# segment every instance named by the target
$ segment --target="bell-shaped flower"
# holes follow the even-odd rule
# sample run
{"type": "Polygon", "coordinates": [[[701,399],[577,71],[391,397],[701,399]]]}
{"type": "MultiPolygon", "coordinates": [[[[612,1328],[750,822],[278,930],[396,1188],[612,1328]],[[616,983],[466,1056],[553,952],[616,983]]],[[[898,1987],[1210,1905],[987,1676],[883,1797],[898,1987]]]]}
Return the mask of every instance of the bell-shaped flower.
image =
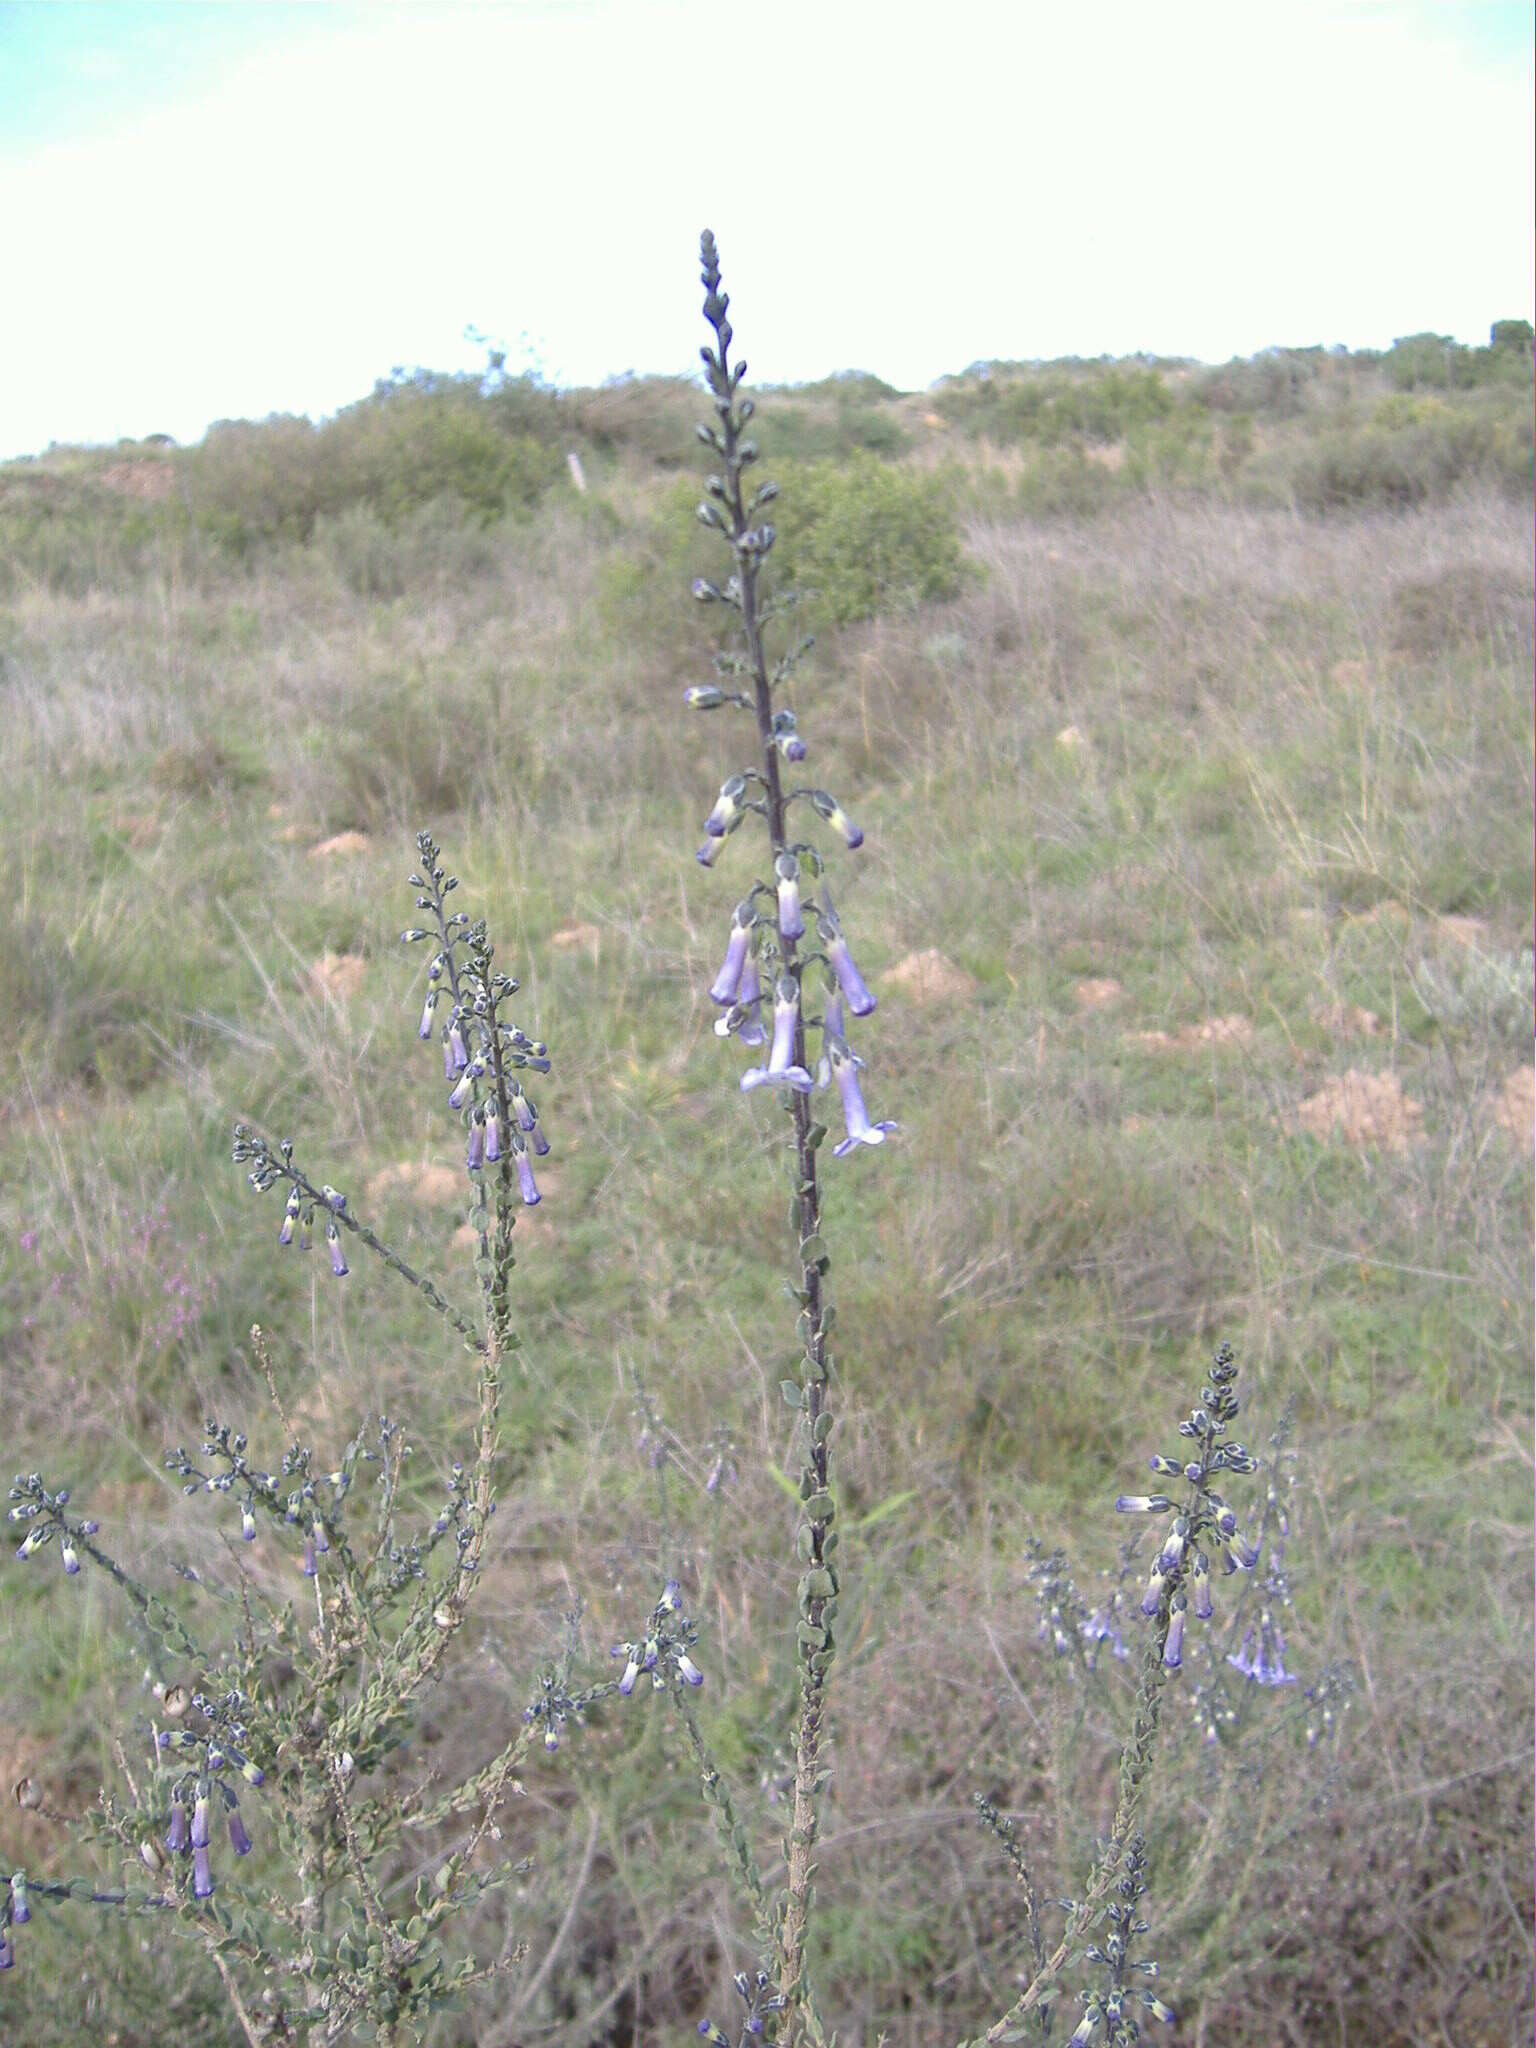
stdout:
{"type": "Polygon", "coordinates": [[[193,1875],[192,1896],[197,1899],[205,1899],[211,1896],[215,1888],[207,1844],[194,1847],[193,1856],[193,1875]]]}
{"type": "Polygon", "coordinates": [[[881,1145],[887,1134],[897,1128],[895,1122],[885,1121],[871,1123],[859,1084],[857,1064],[845,1041],[833,1040],[829,1049],[831,1070],[842,1100],[847,1136],[834,1147],[834,1157],[843,1157],[860,1145],[881,1145]]]}
{"type": "Polygon", "coordinates": [[[777,856],[775,867],[778,907],[778,923],[781,936],[787,942],[796,941],[804,935],[805,928],[800,899],[798,861],[792,853],[785,852],[777,856]]]}
{"type": "Polygon", "coordinates": [[[755,919],[750,902],[745,900],[735,908],[725,957],[709,992],[712,1000],[725,1007],[735,1001],[750,945],[755,919]]]}
{"type": "Polygon", "coordinates": [[[722,785],[714,807],[705,822],[705,831],[710,838],[721,839],[739,824],[744,811],[742,800],[745,795],[747,785],[745,776],[737,775],[731,777],[722,785]]]}
{"type": "Polygon", "coordinates": [[[768,1064],[765,1068],[750,1068],[742,1076],[740,1086],[744,1093],[765,1085],[788,1087],[802,1093],[810,1090],[813,1084],[811,1076],[804,1067],[794,1062],[795,1037],[799,1018],[799,989],[794,977],[786,975],[778,978],[775,994],[773,1035],[768,1064]]]}
{"type": "Polygon", "coordinates": [[[250,1853],[252,1845],[237,1806],[231,1805],[227,1817],[227,1829],[232,1848],[235,1854],[242,1857],[250,1853]]]}
{"type": "Polygon", "coordinates": [[[537,1205],[542,1198],[536,1183],[531,1162],[525,1145],[514,1136],[514,1160],[523,1203],[529,1207],[537,1205]]]}
{"type": "Polygon", "coordinates": [[[518,1127],[526,1136],[531,1150],[538,1156],[543,1157],[550,1151],[549,1143],[538,1124],[536,1107],[518,1083],[514,1085],[511,1098],[511,1111],[518,1127]]]}
{"type": "Polygon", "coordinates": [[[828,962],[853,1015],[862,1018],[877,1008],[877,1000],[869,989],[852,957],[835,912],[826,908],[818,918],[818,933],[826,949],[828,962]]]}
{"type": "Polygon", "coordinates": [[[704,1683],[703,1674],[686,1652],[680,1651],[677,1656],[677,1667],[679,1675],[689,1686],[697,1688],[704,1683]]]}
{"type": "Polygon", "coordinates": [[[864,836],[862,829],[853,824],[840,804],[825,790],[808,791],[809,798],[818,815],[841,835],[850,850],[856,849],[862,844],[864,836]]]}
{"type": "Polygon", "coordinates": [[[170,1824],[164,1839],[165,1848],[173,1854],[183,1854],[190,1848],[190,1839],[187,1811],[184,1801],[176,1797],[172,1803],[170,1824]]]}
{"type": "Polygon", "coordinates": [[[500,1159],[502,1150],[499,1111],[499,1106],[493,1096],[486,1107],[484,1156],[487,1163],[495,1163],[500,1159]]]}
{"type": "Polygon", "coordinates": [[[1185,1609],[1181,1605],[1175,1607],[1171,1615],[1162,1658],[1165,1669],[1178,1670],[1182,1662],[1182,1649],[1185,1624],[1185,1609]]]}
{"type": "Polygon", "coordinates": [[[478,1115],[470,1122],[466,1154],[466,1170],[472,1173],[482,1170],[485,1163],[486,1139],[486,1128],[483,1118],[478,1115]]]}
{"type": "Polygon", "coordinates": [[[333,1219],[327,1226],[327,1246],[333,1275],[338,1278],[347,1276],[349,1270],[342,1249],[339,1228],[333,1219]]]}

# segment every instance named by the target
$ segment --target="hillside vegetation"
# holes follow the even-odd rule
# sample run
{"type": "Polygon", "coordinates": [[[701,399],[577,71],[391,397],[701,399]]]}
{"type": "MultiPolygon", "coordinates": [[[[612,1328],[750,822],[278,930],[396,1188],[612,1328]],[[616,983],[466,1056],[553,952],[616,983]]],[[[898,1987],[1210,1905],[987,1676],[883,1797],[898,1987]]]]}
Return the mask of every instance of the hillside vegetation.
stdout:
{"type": "MultiPolygon", "coordinates": [[[[1418,336],[1376,356],[1290,349],[1215,369],[1163,361],[979,365],[920,395],[859,375],[759,395],[764,470],[782,484],[780,568],[818,639],[795,689],[816,772],[868,829],[855,888],[862,963],[880,998],[869,1088],[903,1129],[885,1155],[838,1162],[828,1198],[842,1345],[844,1617],[822,1882],[837,1901],[815,1969],[848,2046],[947,2044],[1006,2004],[1019,1962],[1017,1895],[969,1802],[991,1791],[1061,1891],[1110,1810],[1119,1665],[1078,1684],[1040,1641],[1028,1539],[1066,1545],[1085,1589],[1117,1556],[1111,1501],[1166,1443],[1203,1351],[1229,1337],[1248,1375],[1255,1446],[1291,1412],[1292,1668],[1354,1674],[1334,1735],[1308,1748],[1302,1699],[1260,1771],[1186,1717],[1151,1812],[1152,1921],[1184,2042],[1507,2048],[1531,2022],[1532,384],[1530,328],[1504,322],[1483,351],[1418,336]]],[[[430,1726],[439,1754],[474,1758],[505,1740],[578,1595],[586,1644],[603,1657],[662,1554],[641,1390],[662,1418],[664,1511],[686,1545],[715,1741],[772,1841],[792,1710],[780,1275],[757,1250],[780,1201],[760,1156],[772,1113],[737,1097],[706,994],[734,891],[691,857],[723,767],[718,722],[689,719],[681,691],[709,674],[692,385],[654,378],[559,394],[529,380],[397,377],[333,420],[222,424],[194,448],[136,444],[0,466],[0,811],[10,885],[0,915],[0,1333],[11,1460],[61,1477],[160,1580],[206,1538],[159,1459],[211,1414],[260,1412],[246,1333],[269,1329],[294,1417],[338,1448],[366,1407],[411,1419],[423,1501],[465,1443],[465,1372],[413,1295],[360,1268],[344,1286],[290,1253],[227,1159],[232,1121],[291,1131],[413,1260],[467,1284],[461,1158],[443,1143],[401,929],[415,829],[430,827],[507,943],[556,1066],[537,1096],[554,1148],[542,1206],[518,1230],[522,1376],[511,1389],[481,1675],[430,1726]]],[[[445,2044],[662,2043],[720,2006],[731,1904],[711,1869],[674,1730],[641,1712],[603,1718],[533,1770],[497,1854],[539,1862],[487,1907],[481,1947],[527,1942],[530,1966],[435,2037],[445,2044]]],[[[137,1711],[143,1663],[98,1573],[69,1598],[19,1573],[0,1608],[1,1762],[77,1813],[116,1766],[101,1729],[137,1711]]],[[[230,2040],[217,1978],[170,1974],[132,1932],[82,1913],[69,1946],[49,1913],[0,1998],[0,2036],[31,2044],[230,2040]]],[[[69,1861],[56,1820],[5,1806],[0,1851],[31,1870],[69,1861]]]]}

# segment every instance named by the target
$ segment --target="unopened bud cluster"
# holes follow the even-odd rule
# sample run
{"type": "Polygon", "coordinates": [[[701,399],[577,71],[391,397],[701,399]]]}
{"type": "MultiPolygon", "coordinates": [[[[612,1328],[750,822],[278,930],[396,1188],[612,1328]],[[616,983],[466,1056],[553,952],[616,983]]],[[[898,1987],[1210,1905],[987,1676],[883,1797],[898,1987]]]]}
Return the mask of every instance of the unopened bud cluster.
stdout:
{"type": "Polygon", "coordinates": [[[1222,1441],[1239,1411],[1236,1367],[1230,1346],[1221,1344],[1209,1370],[1209,1382],[1178,1431],[1191,1442],[1190,1456],[1153,1456],[1148,1463],[1156,1476],[1183,1479],[1187,1490],[1178,1502],[1166,1494],[1120,1496],[1115,1503],[1117,1513],[1171,1515],[1174,1519],[1158,1553],[1140,1608],[1149,1619],[1167,1618],[1162,1662],[1171,1671],[1181,1667],[1187,1611],[1192,1600],[1195,1617],[1209,1621],[1213,1612],[1210,1589],[1212,1557],[1220,1557],[1224,1574],[1253,1569],[1259,1553],[1242,1535],[1235,1512],[1215,1487],[1222,1474],[1252,1474],[1258,1463],[1238,1442],[1222,1441]]]}

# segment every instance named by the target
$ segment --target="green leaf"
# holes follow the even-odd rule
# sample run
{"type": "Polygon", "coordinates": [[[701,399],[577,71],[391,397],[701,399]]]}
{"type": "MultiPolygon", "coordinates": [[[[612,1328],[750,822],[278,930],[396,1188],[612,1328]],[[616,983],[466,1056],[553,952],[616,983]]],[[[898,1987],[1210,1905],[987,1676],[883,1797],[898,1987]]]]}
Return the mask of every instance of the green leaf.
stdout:
{"type": "Polygon", "coordinates": [[[805,1512],[812,1521],[827,1522],[834,1518],[836,1511],[835,1500],[829,1492],[816,1492],[807,1497],[805,1504],[805,1512]]]}
{"type": "Polygon", "coordinates": [[[889,1497],[849,1527],[856,1531],[867,1530],[895,1514],[908,1502],[916,1497],[916,1490],[908,1490],[889,1497]]]}
{"type": "Polygon", "coordinates": [[[785,1404],[794,1409],[801,1407],[803,1400],[802,1390],[798,1382],[792,1379],[786,1378],[780,1381],[780,1391],[785,1404]]]}
{"type": "Polygon", "coordinates": [[[765,1468],[769,1476],[784,1492],[792,1500],[798,1505],[801,1499],[800,1486],[771,1461],[765,1461],[765,1468]]]}

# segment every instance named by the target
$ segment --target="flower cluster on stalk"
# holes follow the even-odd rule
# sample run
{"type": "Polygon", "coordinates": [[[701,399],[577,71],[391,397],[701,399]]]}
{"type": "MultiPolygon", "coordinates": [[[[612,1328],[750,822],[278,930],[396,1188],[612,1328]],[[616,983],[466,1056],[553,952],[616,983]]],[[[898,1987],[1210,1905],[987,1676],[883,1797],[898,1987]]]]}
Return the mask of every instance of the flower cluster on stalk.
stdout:
{"type": "Polygon", "coordinates": [[[26,1525],[26,1534],[13,1555],[21,1562],[56,1540],[63,1572],[73,1578],[81,1571],[80,1550],[98,1533],[99,1524],[93,1519],[72,1518],[67,1512],[71,1496],[68,1487],[50,1491],[38,1473],[16,1474],[8,1495],[11,1503],[6,1515],[9,1522],[26,1525]]]}
{"type": "Polygon", "coordinates": [[[758,458],[757,444],[743,432],[754,415],[753,400],[738,395],[746,364],[730,360],[732,335],[713,237],[706,232],[701,247],[705,315],[716,341],[701,350],[716,417],[697,432],[720,461],[720,470],[708,476],[698,518],[721,534],[733,553],[734,571],[722,585],[700,578],[692,585],[696,599],[735,611],[739,626],[737,644],[716,652],[717,682],[689,688],[684,701],[699,711],[735,706],[755,717],[759,758],[726,778],[709,813],[697,859],[708,868],[750,812],[765,817],[771,848],[772,876],[755,881],[732,913],[723,960],[708,993],[720,1012],[714,1031],[754,1049],[768,1044],[767,1060],[748,1066],[739,1083],[745,1093],[768,1087],[788,1098],[836,1083],[846,1127],[834,1156],[883,1143],[895,1123],[870,1118],[859,1079],[864,1063],[849,1042],[847,1019],[868,1017],[877,1004],[854,960],[827,886],[824,858],[815,843],[790,836],[794,806],[834,831],[850,850],[862,845],[863,835],[831,792],[815,786],[783,786],[780,767],[802,763],[809,751],[794,712],[773,699],[811,643],[804,639],[768,668],[762,649],[762,629],[783,603],[757,594],[757,575],[776,542],[776,528],[760,516],[779,494],[773,482],[750,488],[747,473],[758,458]],[[826,995],[819,1015],[810,1015],[806,970],[822,968],[826,995]],[[819,1031],[819,1058],[813,1071],[807,1050],[810,1031],[819,1031]],[[748,688],[729,687],[743,677],[748,688]]]}
{"type": "Polygon", "coordinates": [[[703,1686],[703,1674],[689,1653],[698,1643],[698,1630],[682,1611],[680,1584],[674,1580],[667,1581],[642,1633],[637,1639],[614,1645],[609,1655],[626,1660],[616,1690],[623,1697],[631,1696],[642,1674],[648,1675],[654,1690],[663,1690],[671,1677],[691,1688],[703,1686]]]}
{"type": "Polygon", "coordinates": [[[1212,1618],[1211,1559],[1219,1556],[1224,1574],[1253,1569],[1259,1552],[1242,1536],[1236,1513],[1214,1488],[1221,1475],[1255,1472],[1258,1461],[1236,1441],[1223,1441],[1241,1406],[1235,1388],[1237,1371],[1230,1345],[1221,1344],[1209,1370],[1209,1381],[1179,1431],[1191,1444],[1192,1454],[1185,1457],[1155,1456],[1148,1461],[1154,1475],[1186,1482],[1181,1502],[1163,1494],[1118,1497],[1117,1513],[1171,1515],[1175,1517],[1158,1553],[1140,1607],[1149,1619],[1167,1618],[1162,1661],[1168,1670],[1178,1670],[1182,1663],[1186,1616],[1192,1599],[1194,1616],[1205,1622],[1212,1618]]]}
{"type": "Polygon", "coordinates": [[[235,1689],[216,1699],[175,1686],[162,1696],[162,1711],[178,1721],[190,1710],[202,1725],[157,1730],[157,1749],[173,1763],[169,1818],[161,1845],[147,1839],[141,1846],[141,1859],[152,1873],[165,1865],[161,1847],[173,1859],[191,1858],[191,1897],[200,1900],[211,1896],[215,1888],[211,1859],[213,1829],[218,1818],[223,1817],[231,1849],[238,1858],[249,1853],[252,1845],[241,1816],[235,1780],[253,1788],[264,1784],[265,1772],[246,1755],[245,1698],[235,1689]]]}
{"type": "Polygon", "coordinates": [[[1155,1979],[1160,1973],[1156,1961],[1134,1959],[1131,1952],[1137,1940],[1148,1932],[1148,1923],[1139,1916],[1139,1902],[1147,1893],[1144,1837],[1138,1832],[1131,1836],[1105,1917],[1110,1931],[1102,1942],[1088,1945],[1085,1958],[1102,1972],[1101,1982],[1081,1994],[1083,2014],[1068,2041],[1067,2048],[1087,2048],[1103,2026],[1107,2048],[1131,2048],[1142,2036],[1135,2012],[1140,2008],[1163,2024],[1172,2024],[1177,2016],[1165,2003],[1136,1979],[1155,1979]]]}
{"type": "MultiPolygon", "coordinates": [[[[751,2048],[752,2043],[764,2036],[766,2021],[783,2007],[784,1999],[774,1991],[767,1972],[760,1968],[752,1974],[741,1972],[734,1974],[733,1985],[744,2004],[737,2039],[738,2048],[751,2048]]],[[[700,2022],[697,2032],[715,2048],[731,2048],[730,2036],[715,2023],[707,2019],[700,2022]]]]}

